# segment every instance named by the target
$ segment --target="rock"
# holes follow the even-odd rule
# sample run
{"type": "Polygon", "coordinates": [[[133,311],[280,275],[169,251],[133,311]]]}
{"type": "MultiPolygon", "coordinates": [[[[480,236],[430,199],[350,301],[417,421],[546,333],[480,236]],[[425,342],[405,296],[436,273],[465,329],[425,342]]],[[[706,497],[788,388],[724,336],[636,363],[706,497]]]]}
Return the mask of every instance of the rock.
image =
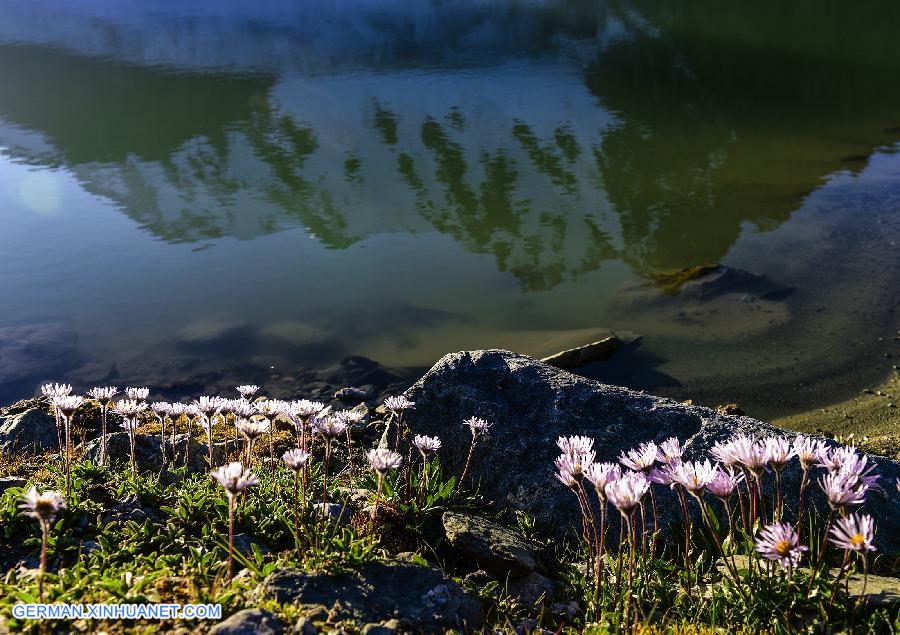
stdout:
{"type": "Polygon", "coordinates": [[[730,403],[728,404],[720,405],[716,407],[716,411],[722,414],[731,415],[735,415],[740,416],[746,414],[742,407],[736,403],[730,403]]]}
{"type": "Polygon", "coordinates": [[[379,624],[371,623],[364,626],[361,631],[362,635],[393,635],[399,632],[400,628],[400,622],[395,619],[379,624]]]}
{"type": "Polygon", "coordinates": [[[450,545],[488,570],[503,578],[507,576],[518,577],[527,575],[538,567],[538,559],[535,553],[536,547],[515,532],[496,523],[474,516],[453,512],[444,512],[442,522],[447,541],[450,545]]]}
{"type": "Polygon", "coordinates": [[[100,544],[94,541],[88,540],[81,543],[81,550],[83,554],[87,555],[93,551],[101,549],[100,544]]]}
{"type": "Polygon", "coordinates": [[[480,587],[484,587],[490,583],[497,582],[496,578],[488,573],[489,572],[479,569],[469,573],[465,576],[464,581],[468,586],[480,587]]]}
{"type": "Polygon", "coordinates": [[[397,563],[416,564],[421,564],[424,558],[420,555],[414,552],[408,551],[402,551],[393,555],[393,561],[397,563]]]}
{"type": "MultiPolygon", "coordinates": [[[[160,435],[139,434],[136,436],[135,449],[137,469],[144,471],[159,470],[162,466],[161,444],[160,435]]],[[[174,447],[177,451],[177,465],[182,466],[186,446],[189,452],[188,467],[190,471],[208,471],[208,446],[183,433],[176,435],[174,447]]],[[[126,463],[130,462],[130,446],[127,432],[115,432],[107,435],[108,452],[111,461],[126,463]]],[[[100,462],[101,438],[98,437],[87,442],[85,446],[85,458],[96,463],[100,462]]],[[[165,444],[167,461],[172,462],[173,453],[172,438],[167,435],[165,444]]],[[[214,447],[214,459],[220,462],[223,457],[222,445],[214,447]]]]}
{"type": "Polygon", "coordinates": [[[8,476],[4,477],[0,477],[0,494],[13,487],[22,488],[27,484],[27,479],[14,476],[8,476]]]}
{"type": "Polygon", "coordinates": [[[549,365],[562,369],[571,369],[580,367],[593,362],[607,360],[623,346],[623,342],[614,334],[600,340],[581,346],[563,351],[544,358],[541,361],[549,365]]]}
{"type": "Polygon", "coordinates": [[[276,616],[269,611],[261,609],[244,609],[234,614],[212,627],[209,631],[210,635],[281,635],[284,631],[283,626],[276,616]]]}
{"type": "Polygon", "coordinates": [[[351,410],[354,414],[358,414],[363,417],[361,421],[364,423],[369,416],[370,412],[368,408],[365,403],[361,403],[352,408],[351,410]]]}
{"type": "Polygon", "coordinates": [[[340,499],[346,499],[349,512],[352,507],[352,511],[363,509],[373,504],[375,495],[374,491],[364,488],[354,488],[340,487],[337,489],[340,499]]]}
{"type": "Polygon", "coordinates": [[[566,603],[555,603],[550,606],[548,610],[550,614],[566,620],[572,620],[576,618],[581,611],[581,608],[577,602],[573,600],[566,603]]]}
{"type": "Polygon", "coordinates": [[[301,617],[294,626],[294,633],[297,635],[318,635],[318,630],[312,620],[308,617],[301,617]]]}
{"type": "Polygon", "coordinates": [[[311,573],[288,569],[271,574],[258,587],[257,594],[260,599],[273,599],[278,602],[320,606],[330,611],[332,622],[348,618],[359,624],[378,624],[394,618],[408,624],[414,632],[441,632],[454,628],[470,631],[479,629],[485,617],[480,600],[466,593],[452,580],[437,569],[405,563],[388,562],[366,564],[353,571],[335,574],[311,573]]]}
{"type": "MultiPolygon", "coordinates": [[[[846,577],[847,573],[841,574],[839,569],[832,566],[827,573],[833,579],[837,579],[841,575],[841,587],[846,584],[851,603],[863,598],[870,606],[878,608],[900,606],[900,578],[869,574],[863,586],[864,576],[858,571],[849,576],[849,582],[846,577]]],[[[743,554],[732,555],[733,563],[732,568],[745,572],[750,566],[750,558],[743,554]]],[[[720,559],[717,563],[716,568],[721,575],[731,577],[732,575],[728,565],[720,559]]],[[[804,560],[801,564],[801,569],[808,573],[809,571],[808,563],[804,560]]]]}
{"type": "MultiPolygon", "coordinates": [[[[471,438],[464,430],[461,422],[472,415],[494,422],[488,437],[479,439],[472,461],[470,484],[480,482],[480,493],[508,508],[526,511],[546,526],[556,526],[559,532],[580,530],[580,515],[576,497],[554,478],[553,460],[559,455],[555,440],[562,435],[582,434],[595,439],[598,461],[616,461],[620,453],[643,442],[675,436],[690,444],[685,456],[688,460],[707,457],[712,445],[740,432],[761,436],[783,434],[791,438],[795,434],[748,417],[724,415],[707,408],[695,407],[582,378],[541,363],[526,356],[496,349],[448,354],[404,394],[416,404],[408,419],[415,433],[441,436],[441,457],[446,474],[459,474],[466,460],[471,438]]],[[[900,553],[900,495],[894,487],[871,491],[863,510],[873,514],[879,526],[876,539],[881,552],[900,553]]],[[[663,529],[680,514],[675,496],[666,488],[654,487],[663,529]]],[[[801,473],[796,460],[783,472],[787,504],[794,508],[801,473]]],[[[887,485],[900,476],[900,463],[867,454],[887,485]]],[[[822,506],[823,500],[815,485],[809,490],[814,503],[822,506]]]]}
{"type": "Polygon", "coordinates": [[[104,515],[104,521],[108,522],[113,521],[124,522],[130,520],[138,522],[142,522],[148,518],[148,511],[155,516],[154,511],[143,508],[139,497],[135,492],[127,496],[110,507],[104,515]]]}
{"type": "Polygon", "coordinates": [[[363,402],[372,399],[375,395],[374,387],[367,385],[369,386],[357,387],[345,387],[335,392],[334,397],[337,400],[344,402],[363,402]]]}
{"type": "Polygon", "coordinates": [[[0,328],[0,385],[23,381],[30,378],[42,378],[60,375],[66,370],[76,365],[78,361],[77,342],[77,333],[61,324],[49,323],[0,328]]]}
{"type": "MultiPolygon", "coordinates": [[[[350,521],[354,510],[349,503],[347,505],[331,502],[328,503],[326,512],[329,524],[338,523],[340,527],[346,527],[350,525],[350,521]]],[[[317,517],[321,518],[325,504],[318,502],[313,505],[314,511],[317,517]]]]}
{"type": "Polygon", "coordinates": [[[552,601],[556,592],[556,583],[552,580],[535,571],[523,578],[508,581],[506,591],[520,606],[531,607],[538,605],[549,605],[552,601]]]}
{"type": "Polygon", "coordinates": [[[515,624],[515,631],[516,635],[533,635],[537,634],[544,635],[552,635],[553,631],[546,630],[541,628],[537,619],[529,618],[520,621],[515,624]]]}
{"type": "Polygon", "coordinates": [[[234,546],[235,550],[245,556],[253,558],[253,547],[256,546],[262,554],[269,553],[271,550],[266,544],[259,540],[245,534],[235,534],[234,539],[234,546]]]}
{"type": "Polygon", "coordinates": [[[37,407],[33,407],[25,411],[10,415],[0,420],[0,452],[8,455],[16,452],[53,450],[58,448],[58,444],[55,418],[44,409],[37,407]]]}
{"type": "MultiPolygon", "coordinates": [[[[864,588],[863,583],[863,575],[856,573],[850,577],[848,587],[850,598],[854,601],[863,597],[870,606],[882,608],[900,606],[900,579],[892,577],[869,574],[864,588]]],[[[837,573],[833,570],[832,574],[837,573]]]]}

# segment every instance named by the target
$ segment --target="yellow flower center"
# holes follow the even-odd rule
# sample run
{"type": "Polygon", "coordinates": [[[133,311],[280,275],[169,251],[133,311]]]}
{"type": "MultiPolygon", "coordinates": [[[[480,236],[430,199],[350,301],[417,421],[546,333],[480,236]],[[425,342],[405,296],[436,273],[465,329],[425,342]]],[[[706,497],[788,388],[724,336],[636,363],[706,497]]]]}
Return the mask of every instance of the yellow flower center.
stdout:
{"type": "Polygon", "coordinates": [[[865,539],[863,535],[858,533],[850,538],[850,542],[854,548],[858,548],[862,547],[865,543],[865,539]]]}
{"type": "Polygon", "coordinates": [[[775,548],[776,553],[780,556],[784,556],[789,554],[791,549],[791,545],[790,541],[782,539],[776,543],[775,548]]]}

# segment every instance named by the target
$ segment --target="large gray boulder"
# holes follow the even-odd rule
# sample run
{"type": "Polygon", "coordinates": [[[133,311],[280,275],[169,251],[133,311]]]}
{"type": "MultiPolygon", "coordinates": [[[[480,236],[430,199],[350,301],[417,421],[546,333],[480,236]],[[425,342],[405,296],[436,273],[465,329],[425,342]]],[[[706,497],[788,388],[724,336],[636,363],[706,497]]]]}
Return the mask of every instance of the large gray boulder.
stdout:
{"type": "Polygon", "coordinates": [[[56,425],[54,416],[48,413],[45,409],[35,406],[22,411],[14,411],[4,417],[0,418],[0,452],[7,455],[19,452],[39,452],[57,449],[58,445],[56,425]]]}
{"type": "MultiPolygon", "coordinates": [[[[562,435],[584,434],[596,440],[597,460],[616,461],[621,452],[649,440],[660,442],[673,435],[689,444],[686,459],[706,458],[712,445],[739,432],[762,436],[778,434],[795,435],[752,418],[729,415],[589,380],[543,364],[530,357],[502,350],[485,350],[448,354],[405,393],[417,406],[406,415],[414,432],[440,436],[444,443],[439,453],[448,473],[461,473],[472,437],[461,422],[474,415],[493,422],[488,439],[480,438],[473,457],[469,486],[478,485],[480,493],[508,508],[526,511],[560,532],[580,530],[580,509],[574,495],[554,478],[554,460],[558,454],[556,439],[562,435]]],[[[900,554],[900,496],[893,484],[900,475],[900,464],[884,458],[869,456],[882,475],[883,489],[871,492],[863,509],[876,516],[877,540],[881,550],[900,554]]],[[[681,516],[675,496],[666,488],[654,486],[660,511],[660,526],[667,527],[681,516]]],[[[789,506],[794,506],[801,473],[795,462],[784,472],[784,488],[789,506]]],[[[814,503],[821,506],[824,501],[815,483],[809,490],[814,503]]]]}
{"type": "Polygon", "coordinates": [[[256,592],[260,599],[270,599],[282,604],[297,604],[307,609],[321,607],[328,611],[333,621],[348,619],[358,624],[377,623],[396,618],[410,632],[443,633],[450,629],[473,633],[480,628],[484,619],[483,607],[479,599],[466,593],[459,585],[438,569],[398,561],[382,563],[370,563],[350,572],[334,574],[306,572],[288,569],[273,573],[262,582],[256,592]]]}

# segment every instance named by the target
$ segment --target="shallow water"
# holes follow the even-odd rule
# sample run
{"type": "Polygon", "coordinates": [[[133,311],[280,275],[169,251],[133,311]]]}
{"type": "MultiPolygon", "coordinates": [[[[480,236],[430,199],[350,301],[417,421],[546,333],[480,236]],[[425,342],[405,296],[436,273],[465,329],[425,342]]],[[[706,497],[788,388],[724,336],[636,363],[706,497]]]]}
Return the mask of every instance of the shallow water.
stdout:
{"type": "Polygon", "coordinates": [[[887,1],[854,8],[838,2],[639,2],[347,0],[223,2],[9,0],[0,10],[0,398],[30,394],[40,379],[161,383],[250,364],[288,374],[360,354],[390,366],[426,366],[453,349],[499,346],[538,355],[590,341],[606,328],[640,333],[642,344],[587,374],[704,403],[738,400],[752,413],[767,416],[834,401],[888,373],[896,357],[900,222],[900,41],[895,35],[900,6],[887,1]],[[651,281],[660,272],[714,262],[763,276],[773,293],[765,297],[736,288],[698,299],[663,294],[651,281]]]}

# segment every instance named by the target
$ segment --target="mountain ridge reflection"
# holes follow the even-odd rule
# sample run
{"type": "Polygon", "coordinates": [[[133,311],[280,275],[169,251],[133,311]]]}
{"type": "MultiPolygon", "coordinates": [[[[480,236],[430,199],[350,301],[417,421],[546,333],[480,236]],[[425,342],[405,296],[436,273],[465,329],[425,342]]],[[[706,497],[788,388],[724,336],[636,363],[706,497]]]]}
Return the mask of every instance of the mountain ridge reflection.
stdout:
{"type": "MultiPolygon", "coordinates": [[[[323,17],[292,13],[284,3],[270,3],[255,24],[265,33],[282,32],[288,54],[281,58],[271,51],[242,67],[215,46],[205,69],[196,66],[197,38],[214,38],[217,26],[226,33],[247,16],[222,23],[227,13],[119,23],[100,10],[121,35],[169,27],[175,47],[152,57],[153,45],[85,37],[80,53],[61,49],[86,23],[67,13],[70,29],[34,36],[41,44],[0,44],[0,77],[9,88],[0,97],[0,121],[38,134],[53,150],[4,143],[12,156],[49,167],[65,166],[91,192],[109,199],[142,228],[165,241],[199,243],[230,237],[244,240],[300,226],[327,249],[345,249],[377,233],[436,231],[451,236],[468,251],[492,255],[498,271],[512,273],[523,291],[547,291],[620,259],[638,274],[721,261],[746,227],[777,228],[847,157],[866,156],[893,137],[884,133],[900,97],[900,69],[883,59],[898,45],[867,43],[829,27],[839,10],[814,11],[812,3],[803,1],[780,26],[764,19],[774,5],[727,7],[704,1],[702,15],[688,2],[637,1],[602,3],[496,3],[452,9],[414,3],[406,15],[391,2],[381,11],[368,4],[349,20],[365,40],[351,44],[323,17]],[[839,50],[862,49],[839,61],[827,56],[829,42],[849,37],[839,50]],[[811,19],[814,33],[786,50],[784,42],[811,19]],[[499,36],[504,20],[516,26],[505,40],[499,36]],[[756,24],[762,36],[747,35],[745,23],[756,24]],[[321,40],[314,38],[316,18],[324,25],[321,40]],[[762,43],[780,54],[767,59],[762,43]],[[306,50],[308,58],[284,60],[306,50]]],[[[20,26],[34,16],[21,8],[16,15],[20,26]]]]}

